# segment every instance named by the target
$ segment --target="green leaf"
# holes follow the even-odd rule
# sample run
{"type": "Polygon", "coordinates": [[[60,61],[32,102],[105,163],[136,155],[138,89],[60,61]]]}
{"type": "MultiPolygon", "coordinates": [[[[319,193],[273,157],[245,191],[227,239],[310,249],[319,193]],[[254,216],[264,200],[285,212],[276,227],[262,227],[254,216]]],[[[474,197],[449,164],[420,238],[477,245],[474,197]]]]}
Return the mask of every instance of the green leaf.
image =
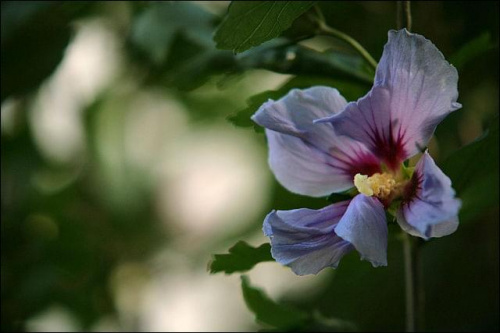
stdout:
{"type": "Polygon", "coordinates": [[[239,66],[245,69],[252,68],[260,68],[280,73],[297,75],[316,76],[331,78],[338,80],[347,80],[362,84],[369,88],[372,86],[374,73],[365,64],[361,57],[332,51],[319,52],[303,46],[297,45],[290,45],[290,42],[283,43],[277,40],[256,48],[237,56],[239,66]]]}
{"type": "Polygon", "coordinates": [[[240,241],[229,249],[229,254],[218,254],[214,255],[214,259],[209,263],[209,269],[211,274],[222,272],[229,274],[236,272],[241,272],[246,271],[252,268],[257,264],[261,262],[272,261],[274,260],[271,255],[271,248],[269,243],[265,243],[256,248],[249,245],[245,241],[240,241]]]}
{"type": "Polygon", "coordinates": [[[458,196],[463,202],[460,214],[461,221],[465,221],[470,219],[493,205],[498,205],[499,195],[499,191],[498,187],[499,179],[498,173],[499,167],[499,146],[498,117],[495,117],[491,122],[489,129],[479,138],[470,144],[460,149],[447,158],[442,167],[443,172],[449,176],[452,181],[452,186],[456,191],[458,196]]]}
{"type": "Polygon", "coordinates": [[[228,50],[232,50],[236,53],[239,53],[279,36],[279,34],[291,26],[292,22],[311,7],[315,3],[311,1],[232,1],[228,9],[228,13],[216,32],[214,39],[217,44],[217,48],[228,50]]]}
{"type": "Polygon", "coordinates": [[[243,297],[247,306],[255,315],[256,321],[278,329],[289,330],[300,326],[308,319],[309,315],[306,313],[293,308],[278,304],[269,298],[262,290],[252,287],[247,276],[241,276],[243,297]]]}
{"type": "Polygon", "coordinates": [[[138,14],[132,25],[129,38],[129,45],[135,48],[139,53],[156,66],[160,66],[166,63],[171,53],[176,50],[172,46],[178,34],[185,34],[189,39],[198,44],[210,44],[211,22],[214,16],[198,6],[186,2],[153,2],[138,14]]]}
{"type": "Polygon", "coordinates": [[[289,331],[312,332],[342,332],[355,330],[355,325],[349,322],[335,318],[323,316],[318,310],[304,311],[282,304],[277,303],[271,299],[260,289],[251,286],[248,277],[244,275],[241,276],[243,297],[247,306],[255,315],[256,321],[273,329],[265,331],[289,331]]]}
{"type": "Polygon", "coordinates": [[[450,63],[454,65],[457,69],[461,69],[464,65],[478,56],[494,48],[495,44],[491,41],[491,37],[488,31],[484,33],[472,40],[465,44],[463,47],[450,57],[450,63]]]}
{"type": "Polygon", "coordinates": [[[231,52],[215,50],[210,48],[200,48],[197,54],[182,52],[180,51],[191,47],[194,50],[196,46],[185,39],[181,34],[176,40],[172,47],[176,51],[172,53],[167,65],[162,72],[157,72],[163,75],[160,82],[169,86],[174,86],[182,90],[190,91],[201,86],[206,82],[214,75],[223,73],[229,70],[235,66],[235,59],[231,52]],[[176,45],[180,46],[176,49],[176,45]],[[181,57],[186,54],[184,58],[181,57]]]}

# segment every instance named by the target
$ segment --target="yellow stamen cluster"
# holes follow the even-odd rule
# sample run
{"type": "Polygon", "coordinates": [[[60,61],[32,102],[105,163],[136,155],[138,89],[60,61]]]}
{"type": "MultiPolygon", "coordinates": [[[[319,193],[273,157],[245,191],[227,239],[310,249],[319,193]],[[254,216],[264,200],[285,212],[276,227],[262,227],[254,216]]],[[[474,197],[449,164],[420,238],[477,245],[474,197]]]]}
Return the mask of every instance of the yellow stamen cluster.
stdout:
{"type": "Polygon", "coordinates": [[[386,173],[376,173],[369,177],[366,175],[362,175],[358,173],[354,178],[354,184],[360,193],[364,194],[368,196],[375,196],[381,199],[386,199],[390,197],[392,192],[395,190],[397,183],[392,174],[386,173]]]}

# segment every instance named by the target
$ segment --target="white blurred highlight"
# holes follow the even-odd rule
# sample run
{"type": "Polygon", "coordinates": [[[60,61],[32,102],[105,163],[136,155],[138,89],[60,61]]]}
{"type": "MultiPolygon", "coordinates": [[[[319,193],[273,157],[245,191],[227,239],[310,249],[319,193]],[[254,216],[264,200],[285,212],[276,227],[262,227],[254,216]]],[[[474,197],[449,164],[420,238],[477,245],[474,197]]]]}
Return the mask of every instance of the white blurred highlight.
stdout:
{"type": "Polygon", "coordinates": [[[207,273],[203,271],[191,272],[180,269],[175,272],[166,272],[157,276],[155,280],[150,283],[144,295],[144,301],[141,313],[141,323],[140,330],[146,331],[197,332],[236,331],[243,331],[247,328],[252,326],[252,315],[248,311],[243,303],[239,289],[239,280],[238,276],[227,277],[222,275],[207,278],[207,273]]]}
{"type": "Polygon", "coordinates": [[[161,215],[167,220],[177,222],[181,230],[185,232],[191,237],[209,238],[221,235],[222,232],[234,231],[263,214],[262,207],[268,200],[270,174],[267,168],[263,168],[266,164],[266,155],[255,142],[249,138],[248,133],[225,125],[218,125],[211,127],[205,127],[189,131],[178,141],[172,154],[164,161],[162,185],[159,189],[159,207],[161,215]]]}
{"type": "Polygon", "coordinates": [[[188,122],[187,115],[187,111],[184,106],[177,102],[174,98],[170,98],[160,91],[143,91],[139,92],[135,92],[135,96],[127,106],[128,111],[125,120],[124,128],[126,135],[124,141],[127,158],[132,166],[148,172],[157,173],[162,159],[171,158],[171,150],[180,142],[180,137],[187,129],[188,122]]]}
{"type": "Polygon", "coordinates": [[[78,32],[66,50],[63,60],[51,78],[43,85],[38,93],[31,115],[31,122],[36,142],[44,155],[55,162],[60,163],[70,163],[85,151],[85,143],[81,113],[82,109],[91,102],[116,74],[120,64],[120,59],[117,39],[109,29],[99,20],[79,24],[78,32]]]}
{"type": "Polygon", "coordinates": [[[53,305],[47,309],[43,312],[30,319],[26,324],[26,330],[30,332],[76,332],[81,331],[81,326],[77,321],[75,317],[70,311],[65,308],[58,305],[53,305]]]}

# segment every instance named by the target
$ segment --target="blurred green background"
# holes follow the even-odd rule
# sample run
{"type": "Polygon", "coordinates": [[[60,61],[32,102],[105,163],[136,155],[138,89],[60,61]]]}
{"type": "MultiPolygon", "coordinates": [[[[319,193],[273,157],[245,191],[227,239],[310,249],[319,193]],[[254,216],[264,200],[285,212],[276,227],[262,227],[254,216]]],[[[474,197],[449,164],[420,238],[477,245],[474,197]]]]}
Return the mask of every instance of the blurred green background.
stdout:
{"type": "MultiPolygon", "coordinates": [[[[247,102],[251,96],[278,89],[277,98],[291,88],[325,84],[338,88],[349,101],[366,94],[372,83],[346,75],[336,64],[358,64],[360,60],[346,44],[324,36],[301,40],[308,23],[300,17],[284,36],[238,55],[216,49],[212,37],[230,2],[221,1],[191,2],[3,2],[1,6],[1,331],[104,331],[246,331],[260,329],[242,299],[238,275],[209,275],[205,268],[213,253],[223,253],[240,238],[255,246],[267,241],[260,231],[264,216],[272,209],[319,208],[327,205],[326,199],[314,199],[291,194],[276,182],[267,165],[267,148],[264,135],[252,130],[248,118],[269,93],[247,102]],[[302,49],[293,48],[299,39],[302,49]]],[[[455,234],[425,243],[422,256],[425,293],[425,329],[431,331],[499,331],[499,280],[498,133],[493,154],[487,161],[496,176],[466,179],[477,187],[465,194],[461,225],[455,234]]],[[[499,77],[498,34],[498,2],[422,1],[413,2],[413,31],[429,38],[458,70],[461,110],[443,120],[428,148],[440,165],[455,151],[478,137],[498,118],[499,77]]],[[[253,284],[263,287],[273,299],[301,309],[314,309],[323,315],[354,322],[360,330],[404,330],[404,283],[401,245],[396,236],[398,227],[390,225],[389,267],[374,269],[354,252],[344,258],[338,270],[325,270],[316,276],[299,277],[274,262],[260,264],[248,274],[253,284]]],[[[328,23],[358,40],[378,60],[390,29],[396,28],[396,2],[328,1],[318,3],[328,23]]]]}

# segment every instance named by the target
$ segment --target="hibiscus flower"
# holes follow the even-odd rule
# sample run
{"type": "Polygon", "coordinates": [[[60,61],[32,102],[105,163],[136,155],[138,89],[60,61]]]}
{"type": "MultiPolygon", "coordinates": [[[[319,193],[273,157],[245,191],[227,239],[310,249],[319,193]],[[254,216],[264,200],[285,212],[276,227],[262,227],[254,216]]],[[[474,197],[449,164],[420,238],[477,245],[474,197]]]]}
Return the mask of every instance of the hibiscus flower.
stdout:
{"type": "Polygon", "coordinates": [[[352,199],[330,205],[319,210],[301,209],[286,211],[273,211],[265,218],[263,232],[270,238],[273,258],[281,264],[289,266],[298,275],[315,274],[326,267],[336,267],[343,256],[354,249],[374,266],[387,266],[387,243],[388,231],[385,210],[394,215],[399,225],[406,233],[426,239],[452,234],[458,228],[458,213],[462,202],[456,197],[450,180],[439,168],[426,150],[415,167],[405,167],[404,161],[422,152],[437,126],[449,113],[459,109],[457,85],[458,77],[456,69],[447,62],[441,52],[426,37],[403,30],[389,32],[389,38],[377,68],[373,87],[366,95],[355,102],[348,103],[335,88],[317,86],[304,90],[295,89],[277,101],[271,100],[262,105],[251,119],[265,128],[269,147],[269,164],[278,181],[291,192],[316,197],[351,190],[355,195],[352,199]]]}

